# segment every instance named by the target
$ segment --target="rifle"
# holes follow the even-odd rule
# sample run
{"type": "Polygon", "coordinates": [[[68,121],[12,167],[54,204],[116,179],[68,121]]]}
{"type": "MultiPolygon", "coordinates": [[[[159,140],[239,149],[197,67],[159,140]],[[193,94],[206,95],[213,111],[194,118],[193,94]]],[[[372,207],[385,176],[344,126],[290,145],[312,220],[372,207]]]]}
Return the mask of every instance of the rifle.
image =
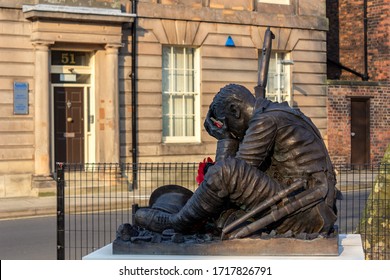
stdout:
{"type": "Polygon", "coordinates": [[[262,55],[260,62],[258,80],[258,85],[254,88],[255,90],[255,94],[256,98],[265,98],[266,87],[267,83],[268,73],[269,63],[271,54],[272,46],[272,40],[275,39],[275,36],[270,29],[270,27],[268,27],[265,32],[264,40],[263,44],[262,55]]]}

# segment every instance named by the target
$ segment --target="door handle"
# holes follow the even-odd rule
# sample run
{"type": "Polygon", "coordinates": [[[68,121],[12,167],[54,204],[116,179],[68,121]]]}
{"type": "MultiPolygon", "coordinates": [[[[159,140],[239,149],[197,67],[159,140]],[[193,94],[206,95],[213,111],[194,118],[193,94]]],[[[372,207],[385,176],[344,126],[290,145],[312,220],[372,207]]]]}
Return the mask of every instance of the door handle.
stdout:
{"type": "Polygon", "coordinates": [[[353,137],[357,134],[355,132],[351,132],[351,136],[353,137]]]}
{"type": "Polygon", "coordinates": [[[74,122],[73,121],[72,117],[68,117],[67,120],[68,123],[74,122]]]}

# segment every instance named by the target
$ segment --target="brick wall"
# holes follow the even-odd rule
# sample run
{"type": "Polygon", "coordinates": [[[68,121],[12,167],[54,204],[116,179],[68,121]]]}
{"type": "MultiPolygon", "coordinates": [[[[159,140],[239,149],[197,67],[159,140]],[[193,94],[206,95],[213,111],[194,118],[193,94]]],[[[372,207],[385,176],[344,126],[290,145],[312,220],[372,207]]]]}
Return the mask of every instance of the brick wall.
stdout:
{"type": "MultiPolygon", "coordinates": [[[[388,16],[390,11],[390,0],[367,0],[367,62],[369,82],[356,82],[362,79],[328,62],[327,68],[328,79],[335,80],[330,82],[328,89],[328,146],[333,162],[350,164],[351,160],[351,107],[351,97],[370,97],[370,157],[371,163],[378,163],[381,159],[387,146],[390,142],[390,127],[389,123],[390,107],[389,97],[390,91],[389,87],[390,81],[390,41],[388,35],[390,27],[390,21],[388,16]]],[[[364,75],[364,0],[327,0],[327,16],[329,20],[329,30],[327,38],[327,52],[328,58],[364,75]]]]}
{"type": "Polygon", "coordinates": [[[389,37],[390,25],[390,0],[372,0],[368,2],[368,61],[369,75],[371,80],[384,82],[390,85],[390,41],[389,37]]]}
{"type": "Polygon", "coordinates": [[[350,126],[351,116],[350,107],[351,101],[351,97],[370,97],[370,159],[373,164],[379,163],[384,154],[386,148],[390,141],[390,104],[389,100],[390,92],[390,88],[385,85],[364,85],[364,83],[359,83],[341,84],[328,85],[328,139],[328,149],[333,163],[349,164],[351,160],[351,138],[350,134],[351,130],[350,126]]]}
{"type": "MultiPolygon", "coordinates": [[[[354,70],[362,74],[364,73],[364,0],[341,0],[335,1],[331,0],[327,0],[327,16],[329,20],[328,45],[328,58],[354,70]]],[[[389,84],[390,52],[389,53],[390,42],[388,35],[390,25],[390,21],[388,16],[390,11],[390,0],[368,0],[367,5],[368,47],[368,74],[371,81],[379,81],[389,84]]],[[[332,79],[351,80],[361,80],[358,77],[346,71],[338,69],[332,65],[329,65],[328,72],[328,78],[332,79]]]]}

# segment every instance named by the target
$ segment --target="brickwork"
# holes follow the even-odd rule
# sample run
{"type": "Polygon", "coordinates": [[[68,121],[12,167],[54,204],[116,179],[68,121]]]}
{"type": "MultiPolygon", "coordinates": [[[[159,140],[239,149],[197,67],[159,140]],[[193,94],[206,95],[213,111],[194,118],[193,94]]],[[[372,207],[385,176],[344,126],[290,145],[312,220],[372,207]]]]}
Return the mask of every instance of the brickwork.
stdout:
{"type": "MultiPolygon", "coordinates": [[[[328,58],[356,71],[362,74],[364,73],[364,0],[343,0],[335,1],[327,0],[327,16],[329,20],[328,47],[328,58]]],[[[390,21],[388,16],[390,11],[390,0],[372,0],[367,2],[367,19],[368,35],[367,39],[368,47],[368,74],[371,81],[379,81],[389,84],[390,52],[389,53],[390,42],[388,36],[390,25],[390,21]]],[[[333,65],[329,65],[328,74],[328,78],[332,79],[351,80],[361,80],[358,77],[344,70],[337,69],[333,65]]]]}
{"type": "Polygon", "coordinates": [[[389,37],[390,25],[390,0],[374,0],[368,2],[368,62],[369,73],[371,80],[384,82],[389,85],[390,81],[390,41],[389,37]]]}
{"type": "MultiPolygon", "coordinates": [[[[360,73],[364,73],[364,48],[363,39],[364,35],[363,30],[363,0],[341,0],[339,6],[339,13],[340,19],[339,23],[340,45],[340,63],[355,70],[360,73]]],[[[357,77],[350,73],[342,71],[342,80],[357,80],[357,77]]]]}
{"type": "MultiPolygon", "coordinates": [[[[335,80],[328,88],[328,145],[332,160],[336,163],[351,164],[351,97],[358,97],[369,98],[370,110],[370,163],[378,163],[381,159],[387,146],[390,142],[390,127],[389,123],[390,107],[389,97],[390,91],[389,87],[390,79],[390,42],[388,35],[390,28],[390,21],[388,15],[390,11],[390,0],[367,0],[367,67],[369,79],[369,83],[359,82],[361,78],[344,70],[328,62],[327,73],[328,79],[335,80]]],[[[328,59],[337,62],[362,74],[365,72],[364,27],[364,0],[327,0],[327,16],[329,20],[329,30],[327,38],[327,51],[328,59]]]]}
{"type": "Polygon", "coordinates": [[[331,85],[327,88],[329,93],[328,100],[328,149],[333,162],[336,164],[340,163],[348,165],[351,161],[351,154],[350,150],[351,144],[350,128],[351,114],[350,107],[351,101],[351,97],[370,97],[370,159],[373,164],[379,163],[384,154],[386,147],[390,141],[390,103],[388,99],[390,95],[390,88],[385,85],[352,85],[331,85]]]}

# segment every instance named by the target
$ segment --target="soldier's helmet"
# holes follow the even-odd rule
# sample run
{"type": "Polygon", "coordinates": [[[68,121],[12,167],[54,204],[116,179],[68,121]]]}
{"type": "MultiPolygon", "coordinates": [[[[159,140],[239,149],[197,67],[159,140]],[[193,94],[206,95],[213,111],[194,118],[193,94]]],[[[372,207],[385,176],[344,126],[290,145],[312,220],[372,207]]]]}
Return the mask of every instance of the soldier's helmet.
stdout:
{"type": "Polygon", "coordinates": [[[194,195],[192,191],[184,187],[177,185],[165,185],[158,188],[154,191],[152,193],[149,200],[149,207],[166,212],[172,214],[178,213],[183,207],[191,196],[194,195]]]}

